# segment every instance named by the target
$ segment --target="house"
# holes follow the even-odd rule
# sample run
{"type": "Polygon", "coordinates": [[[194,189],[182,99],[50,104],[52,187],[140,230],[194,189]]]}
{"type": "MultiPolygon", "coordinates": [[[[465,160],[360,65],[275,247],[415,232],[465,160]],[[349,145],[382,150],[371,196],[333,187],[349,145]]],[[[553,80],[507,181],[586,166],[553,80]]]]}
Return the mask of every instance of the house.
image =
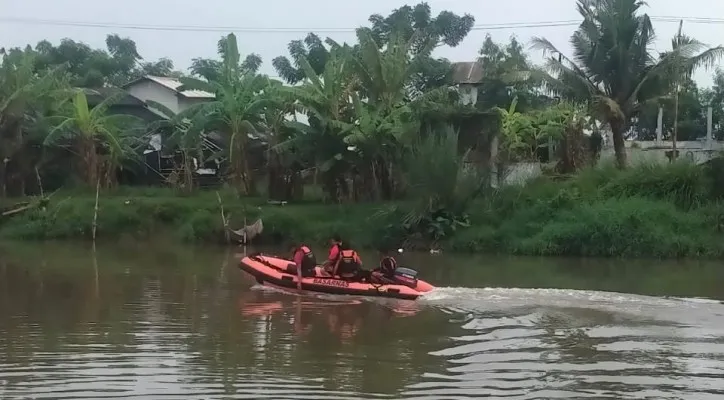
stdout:
{"type": "Polygon", "coordinates": [[[164,116],[148,108],[145,102],[117,88],[111,87],[104,87],[93,89],[84,89],[87,99],[89,108],[93,108],[108,98],[112,96],[120,95],[121,96],[108,107],[108,113],[115,115],[130,115],[140,119],[148,124],[165,118],[164,116]]]}
{"type": "Polygon", "coordinates": [[[477,102],[478,94],[478,87],[483,79],[483,65],[477,61],[471,62],[457,62],[452,64],[452,78],[453,84],[457,87],[460,94],[461,103],[465,105],[469,104],[473,105],[477,102]]]}
{"type": "Polygon", "coordinates": [[[134,97],[144,102],[153,101],[158,103],[164,106],[173,112],[178,113],[194,105],[214,99],[215,95],[212,93],[196,90],[180,91],[178,90],[183,84],[176,78],[146,75],[123,86],[124,90],[134,97]]]}

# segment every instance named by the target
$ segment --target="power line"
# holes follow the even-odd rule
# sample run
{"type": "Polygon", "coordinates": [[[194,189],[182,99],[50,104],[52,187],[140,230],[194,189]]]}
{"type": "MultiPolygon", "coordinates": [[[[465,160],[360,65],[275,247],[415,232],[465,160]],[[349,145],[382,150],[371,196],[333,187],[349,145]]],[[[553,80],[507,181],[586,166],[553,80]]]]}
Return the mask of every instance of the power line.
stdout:
{"type": "MultiPolygon", "coordinates": [[[[186,31],[200,32],[198,31],[217,32],[233,31],[237,32],[268,33],[286,32],[295,33],[320,32],[336,33],[355,32],[355,28],[304,28],[254,27],[222,26],[165,25],[130,24],[101,22],[73,21],[39,19],[0,17],[0,23],[22,24],[33,25],[49,25],[83,27],[108,28],[117,28],[141,30],[186,31]]],[[[576,25],[581,22],[574,20],[568,20],[564,21],[524,22],[510,23],[488,24],[475,25],[472,30],[493,29],[504,29],[522,27],[535,27],[558,26],[576,25]]]]}
{"type": "MultiPolygon", "coordinates": [[[[310,32],[327,33],[347,33],[354,32],[356,28],[291,28],[269,27],[211,26],[131,24],[105,22],[72,21],[41,19],[5,17],[0,17],[0,23],[32,25],[43,25],[100,28],[114,28],[134,30],[171,31],[206,32],[226,32],[271,33],[306,33],[310,32]]],[[[526,28],[535,28],[573,26],[580,24],[580,20],[562,20],[560,21],[521,22],[515,22],[492,24],[482,24],[474,25],[472,30],[492,30],[526,28]]],[[[720,18],[661,16],[651,16],[652,20],[662,22],[678,22],[682,19],[686,22],[702,24],[724,24],[724,19],[720,18]]]]}

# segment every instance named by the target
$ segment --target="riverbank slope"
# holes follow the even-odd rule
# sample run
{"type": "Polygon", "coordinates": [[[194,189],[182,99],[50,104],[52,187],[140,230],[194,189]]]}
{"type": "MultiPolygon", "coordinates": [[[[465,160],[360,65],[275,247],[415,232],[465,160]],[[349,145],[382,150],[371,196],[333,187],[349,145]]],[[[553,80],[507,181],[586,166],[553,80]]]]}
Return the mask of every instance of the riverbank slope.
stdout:
{"type": "MultiPolygon", "coordinates": [[[[271,205],[261,198],[238,198],[232,191],[218,191],[230,228],[237,229],[262,217],[265,230],[258,242],[278,243],[293,239],[320,244],[337,232],[359,247],[373,247],[383,244],[425,247],[431,243],[447,251],[503,253],[533,255],[652,257],[724,257],[724,186],[710,166],[699,167],[681,163],[663,167],[643,166],[621,171],[606,167],[587,170],[567,179],[543,177],[521,187],[509,187],[487,193],[473,202],[467,212],[468,226],[451,224],[443,219],[437,222],[444,227],[432,237],[430,232],[410,232],[403,229],[402,216],[410,202],[330,205],[310,201],[299,204],[271,205]]],[[[123,187],[100,196],[97,228],[98,240],[115,240],[120,237],[142,238],[157,235],[167,235],[184,242],[223,242],[225,238],[220,207],[216,192],[202,191],[189,195],[181,195],[169,189],[147,189],[123,187]]],[[[35,209],[5,220],[0,227],[0,238],[28,240],[63,239],[90,239],[92,230],[95,199],[95,193],[68,192],[55,194],[45,209],[35,209]]]]}

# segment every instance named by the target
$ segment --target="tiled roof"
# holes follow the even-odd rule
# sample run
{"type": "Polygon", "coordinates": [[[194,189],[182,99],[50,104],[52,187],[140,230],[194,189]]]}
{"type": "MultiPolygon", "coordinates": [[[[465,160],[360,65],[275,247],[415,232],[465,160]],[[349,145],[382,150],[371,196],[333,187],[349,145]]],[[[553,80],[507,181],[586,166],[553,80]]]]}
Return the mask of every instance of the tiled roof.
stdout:
{"type": "Polygon", "coordinates": [[[452,64],[453,72],[452,78],[454,84],[468,84],[481,83],[483,76],[483,71],[482,64],[474,61],[475,62],[457,62],[452,64]]]}

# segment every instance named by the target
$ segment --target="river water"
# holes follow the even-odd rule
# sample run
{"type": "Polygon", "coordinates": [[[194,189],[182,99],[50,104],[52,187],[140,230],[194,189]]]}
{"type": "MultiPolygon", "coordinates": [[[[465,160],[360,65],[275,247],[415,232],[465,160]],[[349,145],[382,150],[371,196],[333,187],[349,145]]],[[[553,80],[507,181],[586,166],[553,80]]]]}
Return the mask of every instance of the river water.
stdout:
{"type": "Polygon", "coordinates": [[[417,269],[440,288],[417,302],[292,294],[259,287],[236,268],[235,249],[199,249],[157,244],[118,243],[99,247],[95,253],[86,245],[62,243],[37,245],[0,244],[0,399],[85,399],[89,398],[190,399],[464,399],[485,397],[515,399],[587,398],[606,399],[724,399],[724,304],[724,271],[720,263],[470,257],[407,255],[400,261],[417,269]]]}

